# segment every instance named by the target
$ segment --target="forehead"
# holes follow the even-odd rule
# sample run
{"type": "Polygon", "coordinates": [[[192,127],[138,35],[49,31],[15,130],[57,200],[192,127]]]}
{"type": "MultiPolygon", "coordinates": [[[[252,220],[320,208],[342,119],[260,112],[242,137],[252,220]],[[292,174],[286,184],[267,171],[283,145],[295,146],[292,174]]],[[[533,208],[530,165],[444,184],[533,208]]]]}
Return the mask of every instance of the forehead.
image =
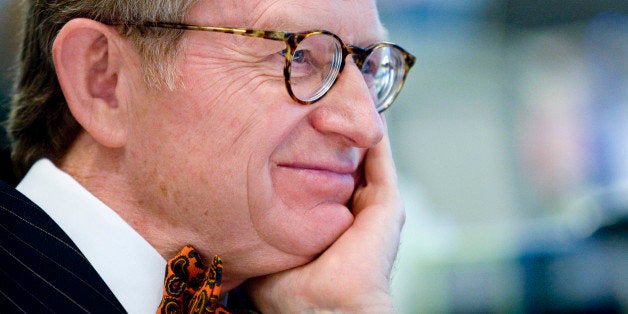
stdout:
{"type": "Polygon", "coordinates": [[[200,0],[192,7],[189,15],[190,23],[215,26],[221,26],[286,31],[304,31],[325,29],[338,34],[345,42],[356,44],[362,42],[369,43],[384,40],[385,32],[380,22],[374,0],[262,0],[252,1],[230,0],[200,0]]]}

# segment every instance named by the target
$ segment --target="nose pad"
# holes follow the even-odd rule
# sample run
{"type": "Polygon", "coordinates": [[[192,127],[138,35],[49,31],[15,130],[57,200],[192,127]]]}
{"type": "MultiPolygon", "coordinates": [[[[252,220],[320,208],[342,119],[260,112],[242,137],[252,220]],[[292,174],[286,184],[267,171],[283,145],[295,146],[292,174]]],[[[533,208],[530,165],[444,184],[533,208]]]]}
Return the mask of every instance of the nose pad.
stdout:
{"type": "Polygon", "coordinates": [[[365,58],[363,58],[357,54],[353,53],[355,54],[351,54],[352,59],[354,63],[358,68],[361,72],[365,58]]]}

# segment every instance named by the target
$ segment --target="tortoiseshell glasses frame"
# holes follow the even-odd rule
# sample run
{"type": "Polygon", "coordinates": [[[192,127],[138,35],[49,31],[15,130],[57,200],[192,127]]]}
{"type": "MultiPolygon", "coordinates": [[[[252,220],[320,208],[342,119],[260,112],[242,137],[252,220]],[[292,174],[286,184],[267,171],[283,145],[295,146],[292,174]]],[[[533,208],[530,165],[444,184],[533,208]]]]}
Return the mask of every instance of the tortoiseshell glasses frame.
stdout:
{"type": "MultiPolygon", "coordinates": [[[[203,26],[177,23],[155,22],[147,22],[140,25],[133,26],[187,30],[204,31],[226,33],[286,42],[286,49],[282,53],[285,57],[283,73],[286,89],[293,100],[300,104],[307,105],[314,103],[322,98],[332,87],[343,70],[347,56],[352,55],[355,63],[365,77],[366,81],[372,81],[369,87],[377,110],[380,114],[389,107],[402,88],[408,72],[415,62],[415,57],[396,44],[385,42],[377,43],[364,48],[351,45],[345,45],[337,35],[325,30],[317,30],[305,32],[287,32],[225,27],[203,26]],[[333,51],[333,56],[327,60],[317,60],[307,63],[316,69],[326,71],[320,81],[312,83],[304,82],[295,83],[291,81],[291,70],[296,57],[298,63],[302,60],[328,58],[315,55],[305,56],[302,51],[295,57],[299,44],[316,35],[325,35],[326,37],[315,37],[320,41],[326,41],[325,44],[332,44],[328,47],[333,51]],[[301,84],[320,85],[313,90],[307,92],[308,96],[298,95],[293,84],[297,85],[301,84]],[[376,69],[375,73],[371,73],[371,68],[376,69]]],[[[319,54],[328,54],[329,49],[319,49],[320,43],[309,45],[310,49],[318,49],[319,54]]],[[[307,73],[307,80],[318,80],[315,75],[307,73]]]]}

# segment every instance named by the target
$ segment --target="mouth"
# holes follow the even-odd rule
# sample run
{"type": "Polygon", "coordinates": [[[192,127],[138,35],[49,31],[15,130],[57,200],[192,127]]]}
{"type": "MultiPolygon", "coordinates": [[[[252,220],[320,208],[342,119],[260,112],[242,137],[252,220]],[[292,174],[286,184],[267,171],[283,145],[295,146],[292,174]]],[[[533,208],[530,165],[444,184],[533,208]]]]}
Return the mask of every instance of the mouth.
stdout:
{"type": "Polygon", "coordinates": [[[278,164],[277,167],[290,169],[298,171],[310,171],[315,173],[344,176],[345,175],[352,175],[356,171],[356,167],[348,164],[341,164],[319,165],[314,165],[294,163],[292,164],[278,164]]]}
{"type": "Polygon", "coordinates": [[[299,176],[305,179],[310,179],[316,181],[325,181],[328,183],[332,183],[335,181],[345,181],[349,180],[353,185],[355,182],[355,170],[345,167],[325,167],[306,165],[297,165],[293,164],[289,165],[283,164],[285,165],[277,165],[278,170],[288,171],[293,172],[293,175],[299,176]]]}
{"type": "Polygon", "coordinates": [[[357,182],[358,178],[356,167],[350,164],[330,164],[326,165],[304,164],[290,163],[292,164],[277,164],[275,172],[276,177],[279,181],[291,186],[291,188],[300,192],[299,194],[314,196],[323,200],[328,200],[345,204],[349,201],[357,182]]]}

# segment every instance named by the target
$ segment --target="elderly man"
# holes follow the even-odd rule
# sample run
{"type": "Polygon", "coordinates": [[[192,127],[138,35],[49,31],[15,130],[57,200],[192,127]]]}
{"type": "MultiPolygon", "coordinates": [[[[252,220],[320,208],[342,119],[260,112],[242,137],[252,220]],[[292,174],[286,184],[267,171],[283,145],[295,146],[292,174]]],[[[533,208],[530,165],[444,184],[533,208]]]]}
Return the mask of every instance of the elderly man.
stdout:
{"type": "Polygon", "coordinates": [[[97,311],[138,313],[184,311],[188,305],[208,311],[229,311],[222,306],[245,294],[260,312],[339,311],[392,312],[389,281],[404,218],[382,112],[391,105],[415,59],[397,45],[382,42],[386,38],[373,0],[250,1],[170,0],[166,1],[56,0],[30,1],[18,82],[9,124],[13,145],[13,161],[18,175],[25,175],[16,192],[5,186],[2,190],[0,265],[0,305],[9,310],[97,311]],[[183,282],[187,275],[200,282],[183,282]],[[195,268],[201,269],[199,276],[189,274],[195,268]],[[164,269],[168,266],[164,289],[164,269]]]}

